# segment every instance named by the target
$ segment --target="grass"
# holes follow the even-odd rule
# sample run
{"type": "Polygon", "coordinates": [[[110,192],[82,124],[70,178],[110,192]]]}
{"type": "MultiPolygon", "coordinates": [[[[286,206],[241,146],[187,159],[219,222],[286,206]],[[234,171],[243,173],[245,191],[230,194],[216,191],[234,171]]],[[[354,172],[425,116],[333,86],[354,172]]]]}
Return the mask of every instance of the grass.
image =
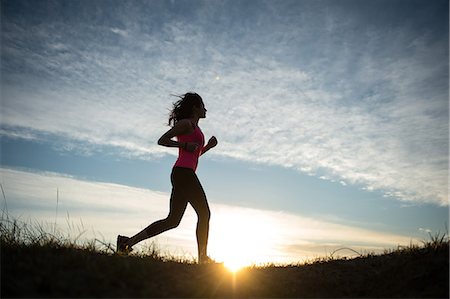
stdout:
{"type": "Polygon", "coordinates": [[[418,298],[449,298],[449,239],[447,234],[430,235],[430,240],[425,241],[420,245],[412,245],[387,251],[381,255],[357,253],[358,257],[351,259],[340,258],[337,254],[338,250],[323,258],[301,264],[281,265],[269,265],[258,267],[250,267],[234,274],[228,271],[221,265],[197,265],[191,260],[185,260],[161,254],[156,246],[151,246],[143,253],[127,256],[115,255],[113,246],[99,240],[95,240],[81,244],[78,240],[83,231],[74,236],[65,236],[39,224],[25,224],[5,216],[0,222],[1,242],[1,297],[84,297],[134,298],[142,297],[291,297],[340,298],[344,297],[359,298],[389,297],[418,298]]]}

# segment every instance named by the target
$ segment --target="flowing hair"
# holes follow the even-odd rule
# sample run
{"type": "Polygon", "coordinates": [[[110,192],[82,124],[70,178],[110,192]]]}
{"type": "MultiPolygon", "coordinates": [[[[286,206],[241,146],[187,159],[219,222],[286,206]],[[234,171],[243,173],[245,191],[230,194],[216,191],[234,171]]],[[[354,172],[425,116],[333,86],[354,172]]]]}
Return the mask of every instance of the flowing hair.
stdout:
{"type": "Polygon", "coordinates": [[[169,115],[169,123],[168,121],[169,126],[173,126],[180,120],[192,117],[193,113],[193,107],[200,107],[203,101],[201,97],[197,93],[189,92],[183,95],[177,97],[181,98],[173,104],[173,107],[169,115]]]}

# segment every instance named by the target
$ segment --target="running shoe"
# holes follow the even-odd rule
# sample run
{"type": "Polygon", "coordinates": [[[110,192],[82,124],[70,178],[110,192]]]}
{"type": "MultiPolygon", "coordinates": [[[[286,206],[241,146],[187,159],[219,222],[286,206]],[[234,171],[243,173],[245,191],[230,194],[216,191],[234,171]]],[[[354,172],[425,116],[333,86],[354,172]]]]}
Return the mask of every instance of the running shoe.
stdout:
{"type": "Polygon", "coordinates": [[[133,250],[132,247],[125,243],[131,238],[124,236],[118,235],[117,239],[116,252],[128,254],[129,253],[133,250]]]}

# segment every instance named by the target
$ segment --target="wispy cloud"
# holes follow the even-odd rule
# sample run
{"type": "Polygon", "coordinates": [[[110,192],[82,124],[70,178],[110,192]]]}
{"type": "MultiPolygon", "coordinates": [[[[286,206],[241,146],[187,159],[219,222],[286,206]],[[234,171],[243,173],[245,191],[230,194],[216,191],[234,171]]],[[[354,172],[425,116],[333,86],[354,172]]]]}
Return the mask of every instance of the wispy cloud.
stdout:
{"type": "Polygon", "coordinates": [[[169,94],[195,90],[204,97],[208,110],[208,118],[202,125],[206,133],[218,136],[221,145],[216,155],[288,167],[347,184],[358,184],[369,190],[383,190],[385,194],[406,201],[448,205],[448,32],[439,25],[444,15],[434,23],[420,12],[422,7],[407,6],[416,19],[411,19],[401,10],[382,2],[386,16],[376,18],[356,1],[348,11],[325,1],[320,8],[308,2],[291,3],[261,2],[251,8],[245,7],[235,10],[234,5],[203,3],[190,7],[188,19],[178,6],[139,3],[119,13],[102,6],[102,25],[97,25],[86,10],[73,12],[86,21],[75,24],[55,17],[36,24],[4,15],[2,53],[2,125],[18,134],[23,127],[29,139],[30,129],[97,144],[118,146],[136,155],[153,157],[171,152],[155,145],[155,141],[165,129],[166,113],[172,100],[169,94]],[[415,22],[429,22],[429,26],[418,26],[415,22]]]}

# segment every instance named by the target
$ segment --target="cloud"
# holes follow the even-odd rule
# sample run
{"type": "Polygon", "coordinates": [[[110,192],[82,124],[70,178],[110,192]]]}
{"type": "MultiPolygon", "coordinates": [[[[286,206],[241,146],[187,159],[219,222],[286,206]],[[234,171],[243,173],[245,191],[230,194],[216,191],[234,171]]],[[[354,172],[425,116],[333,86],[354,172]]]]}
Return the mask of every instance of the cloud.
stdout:
{"type": "MultiPolygon", "coordinates": [[[[20,170],[1,168],[1,182],[6,198],[9,214],[25,222],[37,222],[50,229],[56,224],[60,230],[73,237],[83,233],[80,241],[96,238],[104,242],[114,244],[117,234],[132,235],[145,227],[152,222],[167,217],[169,194],[145,189],[136,188],[115,184],[84,181],[78,178],[45,172],[31,172],[20,170]]],[[[414,241],[411,237],[359,228],[354,225],[342,224],[281,212],[247,208],[216,203],[210,199],[212,212],[209,251],[214,258],[222,259],[235,250],[239,256],[245,255],[247,262],[259,263],[276,262],[298,262],[323,256],[341,247],[350,247],[360,251],[381,252],[385,249],[409,244],[414,241]],[[228,246],[231,244],[239,244],[239,246],[228,246]]],[[[172,255],[196,256],[195,237],[196,213],[189,207],[180,226],[157,237],[156,241],[163,252],[169,251],[172,255]]]]}
{"type": "Polygon", "coordinates": [[[415,6],[407,7],[415,16],[414,21],[399,10],[387,6],[389,14],[379,19],[358,4],[347,12],[325,1],[326,10],[303,2],[295,5],[265,2],[253,8],[243,7],[238,9],[225,3],[219,7],[206,3],[189,7],[189,18],[172,6],[158,5],[158,10],[140,4],[120,14],[102,6],[102,25],[92,22],[88,11],[80,10],[77,16],[86,21],[75,24],[57,18],[34,24],[25,20],[5,19],[2,31],[2,126],[16,135],[34,130],[39,134],[54,134],[94,144],[118,146],[138,157],[155,157],[174,152],[157,146],[155,142],[165,129],[166,113],[173,99],[168,95],[193,90],[202,94],[208,109],[208,118],[202,123],[205,133],[217,135],[221,148],[214,154],[266,164],[280,165],[347,184],[357,184],[368,190],[381,190],[387,195],[404,201],[448,205],[448,35],[433,23],[427,27],[416,26],[416,22],[432,22],[415,6]],[[395,18],[401,16],[409,21],[402,23],[395,18]],[[147,12],[156,18],[148,18],[147,12]]]}
{"type": "Polygon", "coordinates": [[[128,32],[125,30],[124,30],[117,28],[111,28],[110,30],[114,33],[119,35],[123,37],[127,37],[128,36],[128,32]]]}

